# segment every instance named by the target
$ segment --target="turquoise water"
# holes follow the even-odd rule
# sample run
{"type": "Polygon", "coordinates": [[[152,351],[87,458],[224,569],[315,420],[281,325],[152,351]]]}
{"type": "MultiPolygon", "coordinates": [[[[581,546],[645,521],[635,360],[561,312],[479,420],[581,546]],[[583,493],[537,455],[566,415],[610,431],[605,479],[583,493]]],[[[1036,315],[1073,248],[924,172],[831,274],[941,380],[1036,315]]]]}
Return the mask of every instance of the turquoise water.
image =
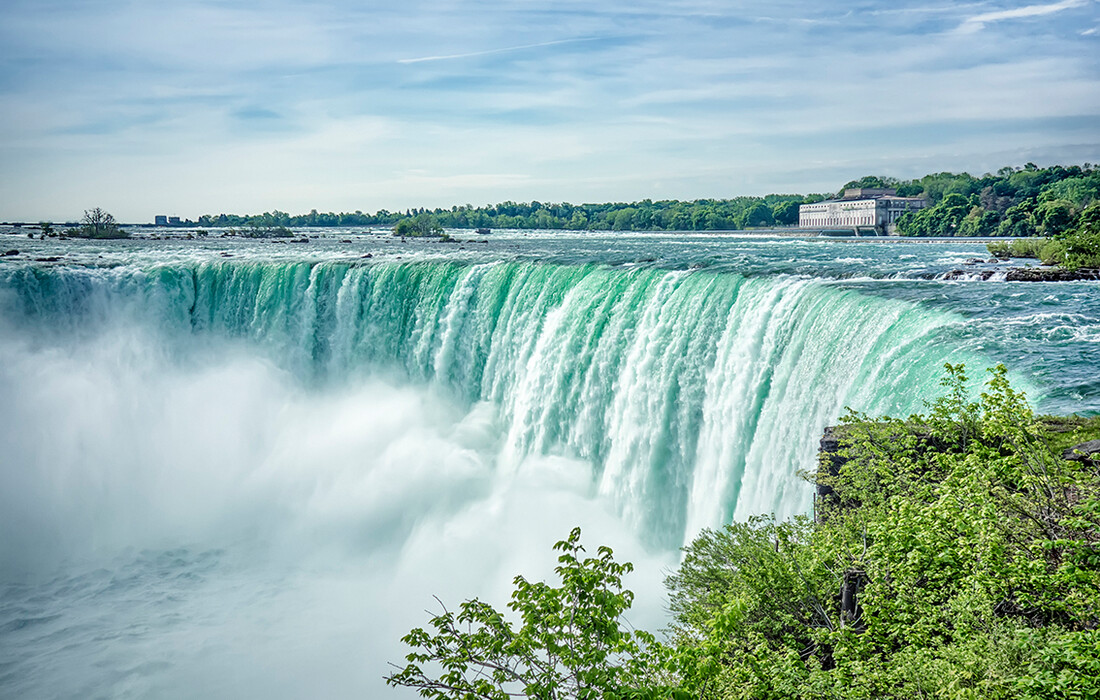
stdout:
{"type": "Polygon", "coordinates": [[[401,657],[396,638],[415,623],[434,592],[451,601],[473,595],[502,599],[513,574],[547,575],[549,545],[579,523],[590,543],[607,542],[638,565],[638,625],[657,628],[663,619],[659,581],[682,545],[702,528],[769,511],[785,516],[810,510],[812,498],[797,470],[812,467],[819,433],[849,406],[875,414],[921,411],[946,362],[965,362],[974,372],[1001,361],[1042,411],[1100,412],[1100,299],[1096,284],[942,280],[948,271],[993,269],[981,242],[765,239],[733,235],[495,233],[457,243],[406,241],[349,230],[318,232],[307,244],[236,240],[4,241],[22,254],[0,260],[0,441],[7,446],[0,493],[0,648],[0,692],[27,697],[381,696],[385,660],[401,657]]]}

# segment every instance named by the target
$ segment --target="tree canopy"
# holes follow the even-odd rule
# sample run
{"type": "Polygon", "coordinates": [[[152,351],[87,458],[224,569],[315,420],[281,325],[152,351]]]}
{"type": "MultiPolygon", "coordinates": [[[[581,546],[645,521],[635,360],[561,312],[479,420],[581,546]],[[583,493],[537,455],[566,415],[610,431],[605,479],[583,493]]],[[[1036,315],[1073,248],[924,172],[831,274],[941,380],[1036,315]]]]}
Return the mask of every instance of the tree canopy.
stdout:
{"type": "Polygon", "coordinates": [[[930,207],[903,215],[898,222],[898,233],[908,236],[1000,236],[1007,237],[1050,236],[1065,233],[1077,227],[1081,214],[1092,203],[1100,200],[1100,172],[1093,165],[1041,168],[1029,163],[1022,168],[1003,168],[996,173],[975,178],[967,174],[942,173],[921,177],[919,194],[930,199],[930,207]]]}

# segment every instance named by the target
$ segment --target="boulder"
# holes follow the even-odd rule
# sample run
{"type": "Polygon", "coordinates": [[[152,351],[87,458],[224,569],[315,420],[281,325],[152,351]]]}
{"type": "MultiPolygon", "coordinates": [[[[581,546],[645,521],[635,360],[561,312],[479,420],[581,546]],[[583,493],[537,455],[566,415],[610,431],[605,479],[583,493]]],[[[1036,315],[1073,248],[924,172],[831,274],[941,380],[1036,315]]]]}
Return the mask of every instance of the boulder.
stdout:
{"type": "Polygon", "coordinates": [[[1063,453],[1063,458],[1067,460],[1094,463],[1100,463],[1100,439],[1093,440],[1068,448],[1063,453]]]}
{"type": "Polygon", "coordinates": [[[1090,269],[1069,270],[1053,267],[1024,267],[1009,269],[1006,276],[1007,281],[1031,281],[1046,282],[1100,280],[1100,270],[1090,269]]]}

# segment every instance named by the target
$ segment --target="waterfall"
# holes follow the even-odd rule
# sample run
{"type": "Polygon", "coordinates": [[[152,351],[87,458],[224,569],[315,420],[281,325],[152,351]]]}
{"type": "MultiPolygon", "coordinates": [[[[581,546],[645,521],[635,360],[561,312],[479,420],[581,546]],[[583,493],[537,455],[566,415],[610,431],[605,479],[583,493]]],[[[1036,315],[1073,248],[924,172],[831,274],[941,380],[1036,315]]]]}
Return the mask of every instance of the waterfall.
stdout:
{"type": "Polygon", "coordinates": [[[222,261],[105,268],[71,266],[11,268],[0,275],[0,315],[11,329],[39,344],[74,335],[90,336],[123,323],[165,336],[167,351],[180,353],[211,338],[254,346],[306,385],[334,385],[356,376],[379,374],[435,388],[467,406],[492,405],[500,420],[497,471],[514,474],[531,455],[569,458],[590,464],[590,492],[650,544],[671,549],[689,541],[701,529],[760,512],[787,516],[810,509],[812,493],[797,471],[813,466],[820,431],[849,406],[871,412],[907,412],[923,408],[915,401],[935,388],[944,361],[965,361],[935,339],[938,331],[959,321],[951,314],[798,277],[747,277],[726,273],[511,262],[468,264],[459,262],[293,263],[222,261]]]}

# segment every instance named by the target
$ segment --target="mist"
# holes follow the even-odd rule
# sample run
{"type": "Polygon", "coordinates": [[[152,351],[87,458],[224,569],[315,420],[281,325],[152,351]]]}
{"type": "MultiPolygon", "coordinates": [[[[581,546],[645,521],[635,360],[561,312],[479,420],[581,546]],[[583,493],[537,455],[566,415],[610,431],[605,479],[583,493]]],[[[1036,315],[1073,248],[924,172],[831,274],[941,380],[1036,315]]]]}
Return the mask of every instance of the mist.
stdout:
{"type": "Polygon", "coordinates": [[[673,551],[648,551],[595,496],[592,465],[563,457],[533,457],[502,471],[495,457],[504,436],[496,409],[485,401],[464,407],[443,392],[363,374],[323,387],[308,384],[243,343],[206,340],[186,350],[175,339],[121,323],[55,343],[4,332],[0,347],[0,438],[5,454],[0,475],[0,584],[37,590],[16,620],[31,642],[3,652],[23,661],[10,686],[23,695],[203,697],[240,695],[276,697],[379,695],[387,662],[403,659],[399,636],[425,622],[435,594],[452,606],[475,595],[504,604],[514,575],[552,576],[552,544],[580,524],[590,548],[606,543],[623,559],[641,564],[629,583],[640,595],[631,619],[640,626],[657,628],[663,621],[660,577],[677,560],[673,551]],[[56,649],[59,634],[69,642],[56,649]]]}

